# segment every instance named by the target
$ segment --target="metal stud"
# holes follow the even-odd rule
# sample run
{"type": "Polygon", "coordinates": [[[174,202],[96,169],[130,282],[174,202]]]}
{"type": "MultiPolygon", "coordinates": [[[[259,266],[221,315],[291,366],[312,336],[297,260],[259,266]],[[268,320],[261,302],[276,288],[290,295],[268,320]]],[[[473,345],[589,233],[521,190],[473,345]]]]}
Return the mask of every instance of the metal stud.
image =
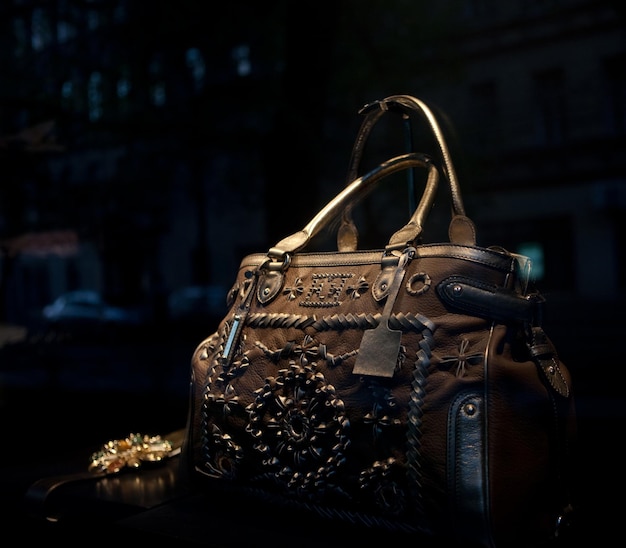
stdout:
{"type": "Polygon", "coordinates": [[[470,403],[469,403],[465,405],[465,413],[469,416],[473,416],[476,412],[476,407],[474,404],[470,403]]]}

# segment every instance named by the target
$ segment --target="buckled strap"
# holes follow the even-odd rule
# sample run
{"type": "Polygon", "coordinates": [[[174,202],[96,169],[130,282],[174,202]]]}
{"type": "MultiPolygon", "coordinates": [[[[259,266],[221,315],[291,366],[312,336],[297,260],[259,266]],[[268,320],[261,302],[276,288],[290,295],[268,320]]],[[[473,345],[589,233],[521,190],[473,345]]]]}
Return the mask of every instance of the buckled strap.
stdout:
{"type": "Polygon", "coordinates": [[[445,303],[464,312],[506,323],[517,322],[532,324],[538,316],[538,309],[543,300],[540,296],[525,297],[512,291],[497,286],[484,283],[470,278],[459,276],[451,276],[438,284],[437,289],[439,295],[445,303]]]}
{"type": "Polygon", "coordinates": [[[527,342],[527,346],[531,355],[548,382],[557,393],[564,397],[570,396],[570,387],[560,368],[560,362],[555,348],[552,342],[547,336],[541,327],[535,326],[530,329],[530,336],[527,342]]]}

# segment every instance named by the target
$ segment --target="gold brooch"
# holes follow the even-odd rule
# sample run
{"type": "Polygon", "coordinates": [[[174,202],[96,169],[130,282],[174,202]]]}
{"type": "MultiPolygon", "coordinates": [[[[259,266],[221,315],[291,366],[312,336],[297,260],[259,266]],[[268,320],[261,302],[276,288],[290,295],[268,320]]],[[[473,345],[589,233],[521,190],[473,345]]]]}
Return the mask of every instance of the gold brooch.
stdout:
{"type": "Polygon", "coordinates": [[[145,463],[158,463],[171,456],[178,453],[178,449],[173,451],[171,442],[158,436],[152,436],[137,434],[131,434],[127,437],[119,440],[112,440],[105,443],[100,450],[91,455],[89,471],[98,474],[112,474],[117,473],[126,468],[137,469],[145,463]]]}

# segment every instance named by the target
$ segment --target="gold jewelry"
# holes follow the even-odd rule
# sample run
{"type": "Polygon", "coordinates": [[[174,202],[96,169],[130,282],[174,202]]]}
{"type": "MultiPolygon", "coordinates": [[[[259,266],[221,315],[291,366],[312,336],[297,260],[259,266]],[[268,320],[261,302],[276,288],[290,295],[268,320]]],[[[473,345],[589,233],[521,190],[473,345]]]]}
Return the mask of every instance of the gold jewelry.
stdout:
{"type": "Polygon", "coordinates": [[[88,471],[99,474],[112,474],[120,472],[123,468],[138,468],[145,463],[158,463],[174,454],[171,442],[161,438],[161,436],[149,436],[134,433],[123,439],[107,441],[100,450],[92,454],[88,471]]]}

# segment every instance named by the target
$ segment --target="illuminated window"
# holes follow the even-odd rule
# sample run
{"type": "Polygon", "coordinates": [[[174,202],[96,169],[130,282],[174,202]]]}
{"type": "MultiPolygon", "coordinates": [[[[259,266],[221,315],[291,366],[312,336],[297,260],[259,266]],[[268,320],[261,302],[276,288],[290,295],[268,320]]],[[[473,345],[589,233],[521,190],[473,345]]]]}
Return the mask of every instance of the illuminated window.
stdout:
{"type": "Polygon", "coordinates": [[[156,106],[163,106],[166,102],[166,95],[165,84],[162,82],[157,82],[152,86],[151,93],[152,103],[156,106]]]}
{"type": "Polygon", "coordinates": [[[163,78],[163,68],[161,60],[158,54],[152,59],[149,69],[152,82],[150,89],[150,95],[151,103],[156,106],[161,106],[165,105],[167,96],[165,82],[163,78]]]}
{"type": "Polygon", "coordinates": [[[46,14],[42,9],[34,9],[32,16],[31,39],[32,48],[36,51],[41,50],[51,43],[52,39],[52,35],[50,25],[50,23],[46,14]]]}
{"type": "Polygon", "coordinates": [[[71,100],[71,99],[73,95],[73,84],[71,81],[67,81],[62,84],[61,94],[64,101],[65,100],[71,100]]]}
{"type": "Polygon", "coordinates": [[[531,279],[539,284],[542,290],[552,290],[567,291],[574,290],[577,284],[576,275],[576,248],[574,224],[574,217],[569,214],[558,215],[554,214],[544,218],[539,217],[533,218],[531,222],[522,222],[516,219],[489,222],[486,218],[481,223],[481,230],[482,236],[488,242],[497,241],[498,246],[527,257],[532,261],[531,279]]]}
{"type": "Polygon", "coordinates": [[[233,49],[232,53],[232,57],[236,64],[236,71],[239,76],[246,76],[250,74],[251,70],[250,53],[249,46],[245,44],[237,46],[233,49]]]}
{"type": "Polygon", "coordinates": [[[87,26],[89,30],[96,30],[100,25],[100,18],[99,13],[95,10],[87,10],[87,26]]]}
{"type": "Polygon", "coordinates": [[[63,108],[67,111],[81,112],[86,110],[87,92],[85,92],[85,84],[82,78],[77,71],[73,71],[61,84],[60,90],[61,102],[63,108]]]}
{"type": "Polygon", "coordinates": [[[544,263],[544,249],[540,242],[526,242],[518,245],[518,253],[527,257],[530,258],[532,265],[531,276],[533,279],[538,281],[543,279],[545,266],[544,263]]]}
{"type": "Polygon", "coordinates": [[[57,24],[57,41],[60,43],[64,43],[69,41],[75,37],[77,33],[75,27],[66,21],[59,21],[57,24]]]}
{"type": "Polygon", "coordinates": [[[123,23],[128,19],[127,7],[124,2],[119,2],[114,9],[113,18],[116,23],[123,23]]]}
{"type": "Polygon", "coordinates": [[[103,100],[102,79],[102,75],[96,71],[91,74],[88,84],[88,103],[89,119],[92,121],[96,121],[103,117],[103,100]]]}
{"type": "Polygon", "coordinates": [[[122,99],[126,98],[130,94],[131,86],[130,80],[124,77],[122,77],[117,81],[116,90],[118,98],[122,99]]]}
{"type": "Polygon", "coordinates": [[[186,64],[191,74],[195,90],[198,91],[203,88],[206,74],[206,66],[202,54],[198,48],[190,48],[186,53],[185,58],[186,64]]]}

